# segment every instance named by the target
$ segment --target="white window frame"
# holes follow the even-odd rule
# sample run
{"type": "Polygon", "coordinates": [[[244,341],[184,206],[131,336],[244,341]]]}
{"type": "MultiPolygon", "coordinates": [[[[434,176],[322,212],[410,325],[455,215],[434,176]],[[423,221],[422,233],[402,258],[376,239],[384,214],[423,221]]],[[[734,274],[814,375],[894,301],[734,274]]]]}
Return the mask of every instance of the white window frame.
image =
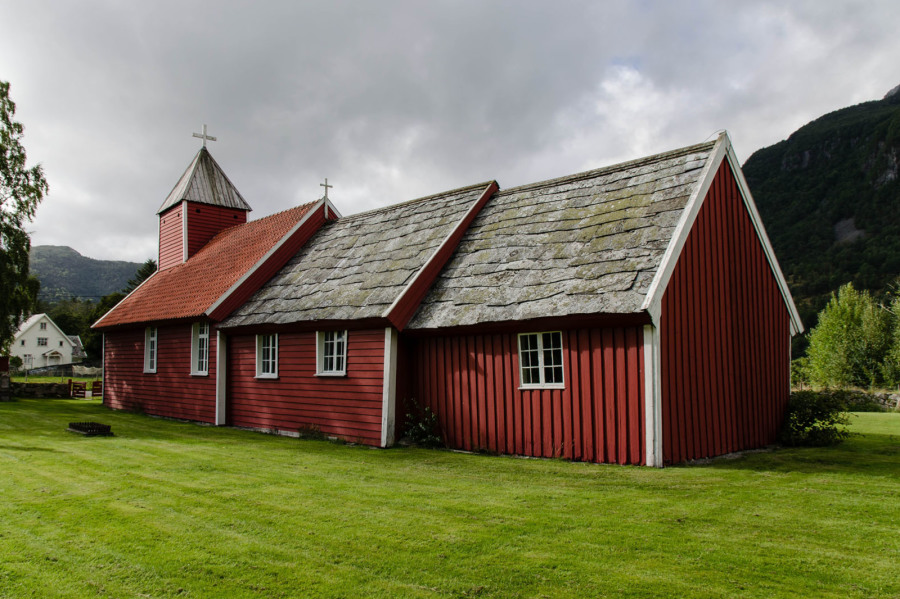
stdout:
{"type": "Polygon", "coordinates": [[[341,331],[317,331],[317,363],[316,376],[346,376],[347,368],[347,361],[348,333],[345,329],[341,331]]]}
{"type": "Polygon", "coordinates": [[[48,337],[37,337],[37,346],[41,347],[45,347],[48,346],[48,341],[49,341],[48,337]]]}
{"type": "Polygon", "coordinates": [[[522,333],[518,335],[517,344],[519,363],[519,389],[565,389],[565,381],[564,351],[561,331],[536,332],[522,333]],[[539,382],[524,382],[531,375],[526,375],[526,360],[523,356],[523,341],[525,337],[537,339],[537,349],[529,348],[529,352],[537,351],[537,365],[530,364],[528,368],[537,368],[539,382]],[[551,346],[548,350],[544,347],[545,335],[558,335],[559,343],[558,347],[551,346]],[[545,353],[559,350],[559,364],[547,364],[545,353]],[[547,372],[549,368],[559,369],[560,381],[547,382],[547,372]]]}
{"type": "Polygon", "coordinates": [[[43,322],[39,323],[39,330],[47,330],[47,324],[46,322],[43,322]]]}
{"type": "Polygon", "coordinates": [[[145,329],[144,352],[144,373],[156,373],[158,361],[158,329],[155,327],[148,327],[145,329]]]}
{"type": "Polygon", "coordinates": [[[278,379],[278,333],[260,334],[256,336],[256,378],[265,379],[278,379]],[[267,341],[271,341],[271,346],[267,348],[267,341]],[[269,356],[265,355],[268,348],[269,356]]]}
{"type": "Polygon", "coordinates": [[[210,353],[209,348],[209,337],[210,327],[208,322],[195,322],[192,327],[191,360],[191,376],[204,376],[208,375],[208,370],[210,353]]]}

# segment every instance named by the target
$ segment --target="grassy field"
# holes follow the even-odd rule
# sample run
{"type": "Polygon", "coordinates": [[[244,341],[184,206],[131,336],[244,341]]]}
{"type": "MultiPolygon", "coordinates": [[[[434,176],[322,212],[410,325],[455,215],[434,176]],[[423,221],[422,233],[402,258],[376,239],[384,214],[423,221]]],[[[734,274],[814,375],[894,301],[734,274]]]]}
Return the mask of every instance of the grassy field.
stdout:
{"type": "Polygon", "coordinates": [[[24,400],[0,404],[0,597],[470,597],[900,597],[900,413],[860,414],[854,421],[855,436],[837,448],[781,450],[663,470],[509,458],[415,449],[379,450],[167,421],[134,414],[110,412],[94,401],[24,400]],[[111,423],[115,438],[86,438],[64,431],[69,420],[111,423]]]}

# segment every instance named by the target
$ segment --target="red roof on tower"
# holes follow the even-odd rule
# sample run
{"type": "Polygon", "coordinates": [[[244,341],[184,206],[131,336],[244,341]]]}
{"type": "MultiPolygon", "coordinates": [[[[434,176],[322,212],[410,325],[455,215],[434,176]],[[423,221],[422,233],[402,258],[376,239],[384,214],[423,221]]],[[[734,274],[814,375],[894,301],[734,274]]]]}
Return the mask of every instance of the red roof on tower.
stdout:
{"type": "Polygon", "coordinates": [[[272,274],[283,264],[277,255],[282,248],[285,262],[322,223],[313,221],[324,220],[324,201],[320,201],[300,206],[260,219],[226,229],[218,234],[185,263],[154,274],[96,323],[94,328],[106,328],[119,325],[145,323],[204,316],[214,317],[212,312],[252,274],[264,265],[273,268],[272,274]],[[311,231],[301,231],[302,225],[309,222],[311,231]]]}

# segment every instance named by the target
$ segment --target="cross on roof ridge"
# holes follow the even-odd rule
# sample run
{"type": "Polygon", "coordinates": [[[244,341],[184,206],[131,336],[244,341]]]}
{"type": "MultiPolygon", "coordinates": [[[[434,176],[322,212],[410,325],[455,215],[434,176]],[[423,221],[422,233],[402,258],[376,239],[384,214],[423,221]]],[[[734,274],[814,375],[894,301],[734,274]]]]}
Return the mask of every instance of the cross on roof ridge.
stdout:
{"type": "Polygon", "coordinates": [[[324,199],[328,199],[328,189],[334,187],[333,185],[329,185],[327,177],[325,179],[325,183],[319,185],[324,187],[325,189],[324,199]]]}
{"type": "Polygon", "coordinates": [[[193,137],[203,139],[203,146],[205,149],[207,140],[212,141],[217,141],[217,137],[207,135],[207,125],[203,123],[202,128],[202,133],[197,133],[195,131],[192,135],[193,137]]]}

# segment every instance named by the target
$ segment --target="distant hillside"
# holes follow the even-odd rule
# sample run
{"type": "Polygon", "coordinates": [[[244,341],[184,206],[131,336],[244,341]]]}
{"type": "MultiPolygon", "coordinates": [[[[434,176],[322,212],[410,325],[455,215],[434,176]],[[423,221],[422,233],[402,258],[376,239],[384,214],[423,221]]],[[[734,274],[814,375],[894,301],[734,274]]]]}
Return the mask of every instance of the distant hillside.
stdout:
{"type": "Polygon", "coordinates": [[[830,113],[802,127],[786,140],[756,152],[747,160],[743,170],[806,326],[814,325],[816,313],[823,308],[831,293],[844,283],[851,282],[859,288],[882,292],[900,275],[900,182],[897,177],[900,154],[900,94],[897,87],[881,101],[868,102],[830,113]]]}
{"type": "Polygon", "coordinates": [[[41,286],[39,298],[44,301],[57,301],[74,297],[79,299],[96,301],[112,292],[121,290],[142,264],[122,261],[97,260],[83,256],[73,249],[65,246],[36,246],[31,248],[30,261],[31,272],[40,280],[41,286]]]}

